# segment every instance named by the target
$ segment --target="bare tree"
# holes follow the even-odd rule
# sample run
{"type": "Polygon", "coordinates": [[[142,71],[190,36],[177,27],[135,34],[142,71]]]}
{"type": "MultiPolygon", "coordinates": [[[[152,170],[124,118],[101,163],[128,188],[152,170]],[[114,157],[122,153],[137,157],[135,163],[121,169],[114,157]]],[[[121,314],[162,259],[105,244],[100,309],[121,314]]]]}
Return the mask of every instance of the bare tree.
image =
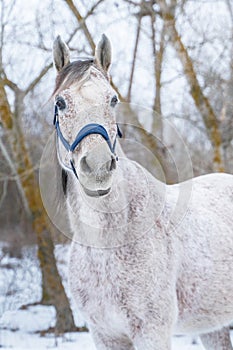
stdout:
{"type": "MultiPolygon", "coordinates": [[[[38,251],[38,255],[42,276],[42,284],[43,290],[41,303],[48,305],[54,305],[57,313],[56,331],[61,332],[76,329],[74,322],[72,313],[56,264],[54,253],[54,245],[52,239],[52,233],[53,229],[45,211],[41,200],[39,187],[35,171],[26,142],[22,126],[22,122],[24,111],[24,100],[28,93],[36,86],[51,67],[51,64],[47,65],[24,90],[20,89],[17,84],[8,78],[4,69],[3,58],[3,51],[4,45],[2,45],[0,51],[0,65],[1,69],[0,84],[0,118],[1,124],[6,133],[6,138],[10,149],[9,153],[1,140],[1,149],[16,179],[18,189],[23,203],[26,209],[37,237],[38,251]],[[11,89],[14,94],[14,108],[11,107],[6,90],[7,85],[11,89]]],[[[7,23],[4,17],[2,19],[1,41],[3,44],[4,27],[7,23]]],[[[4,2],[1,7],[4,8],[4,2]]]]}
{"type": "Polygon", "coordinates": [[[220,134],[218,119],[210,102],[208,98],[204,94],[201,87],[196,74],[192,60],[189,55],[187,48],[185,47],[179,34],[176,28],[175,10],[176,4],[176,0],[172,1],[171,5],[167,4],[166,0],[157,0],[160,7],[161,15],[164,21],[167,31],[170,35],[170,39],[179,57],[183,67],[183,71],[188,82],[190,87],[190,93],[196,106],[202,117],[208,133],[211,142],[213,147],[214,153],[213,164],[214,162],[214,169],[217,171],[224,171],[224,167],[222,147],[221,132],[220,134]]]}

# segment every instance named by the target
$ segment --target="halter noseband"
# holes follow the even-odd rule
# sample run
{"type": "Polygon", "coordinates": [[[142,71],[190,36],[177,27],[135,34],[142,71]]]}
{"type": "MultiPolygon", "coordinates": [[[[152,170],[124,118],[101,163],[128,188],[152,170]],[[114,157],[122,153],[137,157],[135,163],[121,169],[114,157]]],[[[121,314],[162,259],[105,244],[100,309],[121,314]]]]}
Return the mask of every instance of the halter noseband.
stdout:
{"type": "MultiPolygon", "coordinates": [[[[71,154],[74,152],[77,147],[85,137],[91,134],[98,134],[102,136],[104,138],[108,145],[110,150],[114,155],[115,153],[116,142],[117,136],[121,138],[122,134],[119,128],[118,123],[117,125],[117,133],[114,141],[112,145],[107,131],[102,125],[94,123],[91,123],[84,126],[78,133],[73,143],[71,144],[66,140],[62,133],[59,125],[58,114],[58,109],[57,105],[55,105],[54,116],[53,124],[54,124],[56,131],[57,137],[62,143],[66,150],[71,154]]],[[[78,176],[72,159],[70,159],[70,162],[71,168],[70,168],[64,164],[63,164],[66,169],[73,172],[78,180],[78,176]]],[[[58,150],[57,148],[58,153],[59,161],[60,159],[60,155],[58,150]]],[[[118,160],[117,156],[115,160],[118,160]]]]}

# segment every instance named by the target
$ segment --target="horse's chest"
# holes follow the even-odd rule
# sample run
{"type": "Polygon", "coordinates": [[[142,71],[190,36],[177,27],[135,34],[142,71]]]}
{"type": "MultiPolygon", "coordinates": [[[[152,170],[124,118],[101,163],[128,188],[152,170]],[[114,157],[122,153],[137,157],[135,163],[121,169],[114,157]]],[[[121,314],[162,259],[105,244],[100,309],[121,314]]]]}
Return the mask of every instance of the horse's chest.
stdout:
{"type": "MultiPolygon", "coordinates": [[[[119,288],[119,281],[118,269],[113,264],[109,256],[105,257],[98,252],[89,256],[88,251],[84,254],[79,254],[75,253],[75,263],[70,263],[70,283],[71,291],[75,298],[77,304],[81,311],[85,314],[85,318],[89,319],[93,323],[104,322],[104,323],[108,322],[107,318],[110,313],[113,318],[115,314],[116,322],[120,322],[118,315],[120,309],[120,305],[122,292],[122,288],[119,288]]],[[[71,261],[74,256],[71,253],[71,261]]]]}

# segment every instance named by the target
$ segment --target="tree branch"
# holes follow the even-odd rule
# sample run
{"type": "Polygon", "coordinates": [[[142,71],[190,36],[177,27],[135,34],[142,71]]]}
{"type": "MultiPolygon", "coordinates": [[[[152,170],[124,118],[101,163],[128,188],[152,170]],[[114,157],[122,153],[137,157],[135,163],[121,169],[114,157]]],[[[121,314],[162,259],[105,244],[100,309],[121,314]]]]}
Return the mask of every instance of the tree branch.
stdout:
{"type": "Polygon", "coordinates": [[[136,35],[135,44],[134,48],[131,72],[129,82],[127,97],[127,101],[130,102],[131,98],[131,94],[133,79],[135,70],[135,66],[137,53],[139,40],[141,27],[141,21],[142,17],[139,13],[138,22],[138,23],[136,35]]]}
{"type": "Polygon", "coordinates": [[[118,88],[112,80],[112,78],[110,82],[111,84],[111,85],[116,92],[121,102],[127,102],[127,100],[120,92],[118,88]]]}
{"type": "MultiPolygon", "coordinates": [[[[4,180],[3,185],[3,189],[0,199],[0,208],[1,208],[4,202],[5,198],[7,194],[7,190],[8,180],[9,179],[4,180]]],[[[1,139],[0,141],[1,143],[1,139]]]]}
{"type": "Polygon", "coordinates": [[[4,144],[3,143],[1,137],[0,139],[0,148],[1,152],[10,168],[12,173],[15,177],[15,181],[20,195],[21,201],[22,199],[23,206],[27,215],[30,216],[31,212],[29,208],[28,204],[23,187],[18,175],[13,161],[12,161],[10,156],[4,144]]]}
{"type": "MultiPolygon", "coordinates": [[[[35,87],[45,75],[52,66],[53,65],[51,62],[50,64],[43,68],[36,78],[31,82],[25,90],[21,91],[24,98],[30,91],[34,89],[35,87]]],[[[13,93],[18,93],[20,90],[16,83],[15,83],[9,79],[8,78],[5,74],[5,71],[3,74],[4,78],[2,80],[2,84],[7,86],[15,92],[13,93]]]]}
{"type": "MultiPolygon", "coordinates": [[[[157,113],[161,115],[162,114],[161,107],[161,82],[162,66],[164,50],[164,48],[165,26],[163,25],[161,32],[160,41],[160,45],[158,50],[156,50],[156,39],[155,20],[155,16],[153,13],[151,16],[151,26],[152,38],[151,36],[152,42],[153,54],[155,62],[154,65],[155,85],[155,95],[154,99],[153,108],[157,113]]],[[[153,129],[154,131],[154,126],[153,129]]]]}
{"type": "MultiPolygon", "coordinates": [[[[154,61],[154,76],[155,92],[153,104],[153,110],[160,116],[162,116],[161,101],[161,88],[162,84],[161,80],[164,51],[165,26],[162,27],[160,36],[159,41],[159,49],[156,49],[157,41],[155,24],[156,26],[156,18],[155,13],[152,12],[150,16],[151,22],[151,36],[153,53],[154,61]]],[[[162,141],[164,136],[163,129],[163,118],[157,118],[157,115],[154,115],[152,122],[152,132],[156,134],[156,133],[160,132],[160,138],[162,141]],[[159,127],[158,122],[160,125],[159,127]]]]}
{"type": "Polygon", "coordinates": [[[85,21],[89,16],[89,15],[93,14],[93,13],[95,10],[104,0],[100,0],[96,2],[87,13],[83,19],[85,21]]]}
{"type": "MultiPolygon", "coordinates": [[[[91,47],[93,56],[95,52],[95,44],[91,34],[85,22],[88,16],[93,13],[94,9],[104,0],[100,0],[94,5],[92,7],[85,17],[82,17],[78,10],[75,6],[72,0],[64,0],[64,1],[69,7],[72,12],[76,18],[79,24],[85,35],[90,47],[91,47]]],[[[117,87],[111,79],[111,84],[113,88],[117,93],[121,102],[126,102],[126,98],[123,96],[122,95],[117,87]]],[[[71,36],[70,41],[72,37],[73,38],[74,35],[71,36]]],[[[77,29],[76,30],[74,34],[76,33],[77,29]]]]}
{"type": "Polygon", "coordinates": [[[190,93],[196,106],[196,107],[201,115],[209,135],[209,138],[212,144],[214,152],[214,157],[213,161],[215,170],[220,171],[224,171],[224,168],[222,154],[222,145],[221,134],[219,129],[218,120],[208,98],[204,94],[200,85],[198,81],[191,57],[190,57],[186,48],[183,43],[179,34],[177,31],[175,24],[174,8],[170,9],[167,5],[165,0],[157,0],[160,7],[163,19],[166,26],[166,29],[170,36],[170,39],[176,51],[181,62],[186,79],[190,86],[190,93]]]}
{"type": "Polygon", "coordinates": [[[32,81],[24,91],[24,95],[26,96],[29,92],[35,88],[35,87],[45,75],[49,70],[50,69],[52,68],[53,64],[54,63],[50,63],[50,64],[43,68],[36,78],[32,81]]]}
{"type": "Polygon", "coordinates": [[[4,78],[2,80],[3,84],[7,86],[13,91],[15,92],[15,93],[19,91],[19,89],[17,85],[17,84],[14,83],[14,82],[7,78],[7,75],[6,77],[5,72],[3,72],[3,74],[4,78]]]}
{"type": "Polygon", "coordinates": [[[76,18],[87,39],[87,40],[92,51],[93,56],[94,55],[95,49],[95,44],[93,40],[92,36],[86,24],[85,19],[86,18],[83,18],[77,8],[74,4],[73,0],[64,0],[64,1],[68,6],[76,18]]]}

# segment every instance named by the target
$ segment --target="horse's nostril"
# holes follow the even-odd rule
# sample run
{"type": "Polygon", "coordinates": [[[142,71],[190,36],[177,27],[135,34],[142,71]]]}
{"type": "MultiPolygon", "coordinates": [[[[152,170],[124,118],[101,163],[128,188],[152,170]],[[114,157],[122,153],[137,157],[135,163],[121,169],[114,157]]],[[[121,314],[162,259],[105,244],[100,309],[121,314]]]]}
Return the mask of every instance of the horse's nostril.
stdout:
{"type": "Polygon", "coordinates": [[[86,156],[84,156],[81,160],[80,162],[80,166],[82,171],[87,174],[90,174],[92,171],[89,165],[88,165],[86,156]]]}
{"type": "Polygon", "coordinates": [[[116,161],[115,157],[112,157],[109,170],[112,171],[115,169],[116,169],[116,161]]]}

